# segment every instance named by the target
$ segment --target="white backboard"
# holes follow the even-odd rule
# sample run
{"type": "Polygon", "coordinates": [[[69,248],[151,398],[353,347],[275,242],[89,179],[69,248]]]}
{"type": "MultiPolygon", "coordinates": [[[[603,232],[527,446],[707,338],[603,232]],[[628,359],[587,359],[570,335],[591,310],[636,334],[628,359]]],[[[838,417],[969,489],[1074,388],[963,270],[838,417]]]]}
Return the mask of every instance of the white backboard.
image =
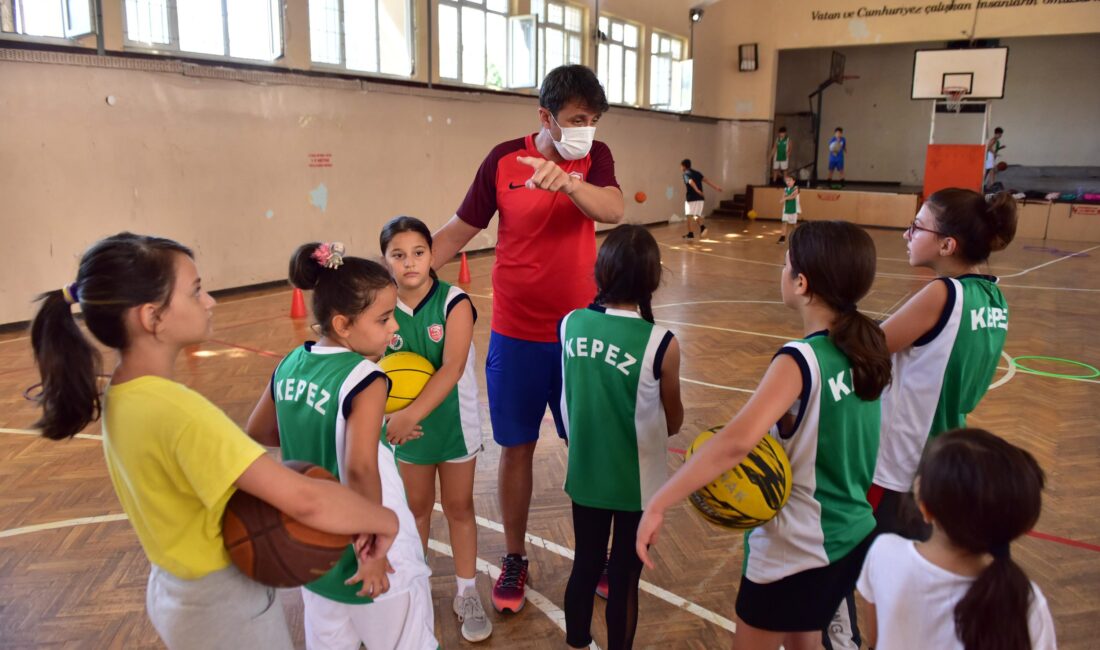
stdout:
{"type": "Polygon", "coordinates": [[[999,99],[1004,97],[1004,84],[1008,53],[1008,47],[991,48],[916,50],[914,58],[914,67],[911,99],[941,99],[945,97],[944,88],[951,86],[969,87],[965,99],[999,99]]]}

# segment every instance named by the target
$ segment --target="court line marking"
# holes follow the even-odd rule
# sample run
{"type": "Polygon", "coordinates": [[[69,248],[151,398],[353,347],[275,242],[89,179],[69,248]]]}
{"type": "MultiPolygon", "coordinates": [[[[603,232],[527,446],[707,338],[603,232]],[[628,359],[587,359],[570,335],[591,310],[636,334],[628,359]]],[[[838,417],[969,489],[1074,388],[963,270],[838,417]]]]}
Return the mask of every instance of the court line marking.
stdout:
{"type": "Polygon", "coordinates": [[[687,378],[681,376],[680,381],[712,388],[730,391],[741,392],[751,394],[755,393],[755,390],[721,385],[687,378]]]}
{"type": "MultiPolygon", "coordinates": [[[[783,301],[771,300],[730,300],[717,300],[691,301],[675,303],[669,303],[656,305],[652,305],[652,309],[680,306],[687,306],[701,304],[721,304],[725,303],[748,304],[759,304],[784,305],[783,301]]],[[[861,313],[887,316],[889,312],[883,312],[865,309],[859,309],[861,313]]],[[[907,292],[906,296],[910,295],[907,292]]]]}
{"type": "Polygon", "coordinates": [[[31,525],[15,528],[0,531],[0,538],[12,537],[41,531],[93,524],[128,520],[126,513],[111,514],[87,517],[83,517],[31,525]]]}
{"type": "Polygon", "coordinates": [[[773,262],[768,262],[728,256],[702,251],[697,251],[661,242],[657,244],[678,252],[689,252],[695,254],[742,262],[779,268],[783,268],[784,264],[777,264],[773,262]]]}
{"type": "MultiPolygon", "coordinates": [[[[641,579],[639,586],[641,590],[654,596],[679,609],[684,610],[694,615],[731,632],[735,631],[735,625],[733,621],[671,592],[641,579]]],[[[527,532],[525,536],[527,543],[571,560],[574,559],[574,550],[534,535],[527,532]]],[[[503,534],[504,528],[502,524],[479,516],[474,516],[478,525],[503,534]]],[[[442,513],[442,506],[438,502],[434,504],[434,511],[442,513]]]]}
{"type": "MultiPolygon", "coordinates": [[[[41,436],[41,430],[33,429],[0,428],[0,433],[6,433],[20,435],[41,436]]],[[[96,434],[89,434],[79,433],[74,436],[74,438],[95,440],[102,441],[103,439],[102,435],[96,434]]]]}
{"type": "MultiPolygon", "coordinates": [[[[566,631],[565,613],[544,595],[528,586],[525,591],[527,600],[537,607],[553,623],[564,632],[566,631]]],[[[477,556],[476,561],[476,567],[478,571],[487,575],[495,582],[501,572],[500,568],[484,559],[477,556]]],[[[436,552],[453,558],[453,550],[451,546],[438,540],[429,538],[427,547],[436,552]]],[[[594,640],[589,647],[592,650],[600,650],[594,640]]]]}
{"type": "MultiPolygon", "coordinates": [[[[129,519],[125,513],[118,513],[105,515],[76,518],[21,527],[0,531],[0,538],[13,537],[48,530],[52,530],[93,524],[123,521],[129,519]]],[[[540,610],[564,632],[566,628],[564,612],[551,601],[540,593],[529,587],[526,591],[527,599],[540,610]]],[[[479,557],[476,558],[478,570],[488,575],[495,581],[500,574],[500,568],[479,557]]],[[[453,551],[450,545],[429,538],[429,549],[453,558],[453,551]]],[[[593,650],[600,650],[594,641],[589,647],[593,650]]]]}
{"type": "Polygon", "coordinates": [[[1023,270],[1016,273],[999,276],[1005,278],[1018,277],[1053,264],[1063,261],[1100,248],[1100,244],[1086,249],[1065,255],[1065,256],[1036,265],[1023,270]]]}
{"type": "MultiPolygon", "coordinates": [[[[688,252],[699,255],[710,256],[725,259],[782,268],[785,265],[720,255],[702,251],[698,251],[681,246],[674,246],[659,241],[658,244],[678,252],[688,252]]],[[[1013,273],[997,276],[1001,278],[1019,277],[1030,272],[1044,267],[1091,251],[1100,248],[1100,244],[1093,247],[1072,253],[1060,258],[1013,273]]],[[[1077,292],[1100,292],[1100,289],[1096,289],[1069,287],[1052,287],[1033,285],[1013,285],[1003,284],[1004,287],[1013,288],[1077,292]]],[[[934,276],[903,274],[883,272],[876,272],[876,277],[904,280],[921,280],[928,281],[935,280],[934,276]]]]}

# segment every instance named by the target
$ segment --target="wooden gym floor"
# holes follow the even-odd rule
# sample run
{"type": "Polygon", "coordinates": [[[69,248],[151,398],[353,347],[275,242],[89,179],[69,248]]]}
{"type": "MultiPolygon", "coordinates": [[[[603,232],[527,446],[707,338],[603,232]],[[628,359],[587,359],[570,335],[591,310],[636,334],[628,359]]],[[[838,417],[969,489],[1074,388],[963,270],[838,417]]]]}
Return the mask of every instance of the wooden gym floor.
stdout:
{"type": "MultiPolygon", "coordinates": [[[[992,389],[971,420],[1033,451],[1049,475],[1043,514],[1035,533],[1014,545],[1013,553],[1048,597],[1062,649],[1094,648],[1100,633],[1100,429],[1100,380],[1048,377],[1013,367],[1008,358],[1038,355],[1100,365],[1100,344],[1094,334],[1100,311],[1100,246],[1024,239],[995,257],[990,271],[1000,275],[1012,310],[1006,356],[992,389]]],[[[0,341],[0,647],[135,648],[161,645],[143,610],[148,565],[112,491],[103,462],[96,424],[78,438],[60,444],[41,439],[26,429],[37,415],[22,393],[37,380],[26,337],[20,333],[0,341]]],[[[778,224],[712,220],[707,239],[689,245],[680,240],[681,225],[655,227],[668,272],[655,302],[657,318],[676,332],[683,349],[682,377],[686,419],[682,432],[669,440],[668,469],[681,465],[679,451],[702,429],[725,422],[743,404],[782,340],[800,336],[796,315],[779,304],[777,281],[785,247],[774,244],[778,224]]],[[[658,568],[644,573],[636,647],[727,648],[741,561],[741,534],[708,525],[686,504],[674,509],[655,552],[658,568]]],[[[179,360],[178,378],[204,393],[242,424],[280,357],[311,334],[305,322],[288,319],[289,291],[280,290],[227,298],[218,306],[214,339],[190,351],[179,360]]],[[[561,489],[566,453],[547,419],[536,457],[536,478],[530,521],[531,594],[525,610],[511,617],[489,612],[496,631],[483,647],[564,648],[562,605],[572,539],[569,501],[561,489]]],[[[486,451],[479,461],[476,491],[481,569],[492,572],[504,551],[496,494],[497,447],[492,443],[482,374],[492,308],[489,255],[472,259],[471,292],[480,315],[476,330],[486,451]]],[[[879,248],[879,278],[861,306],[867,312],[891,312],[930,277],[909,267],[899,231],[870,230],[879,248]]],[[[445,523],[437,512],[430,535],[437,631],[444,648],[463,647],[450,606],[455,584],[445,523]]],[[[1020,363],[1037,371],[1087,376],[1091,370],[1069,363],[1030,359],[1020,363]]],[[[296,639],[302,643],[300,599],[294,590],[282,593],[296,639]]],[[[592,628],[599,644],[605,640],[601,603],[592,628]]],[[[479,588],[488,607],[491,578],[479,574],[479,588]]],[[[457,277],[454,263],[442,272],[445,280],[457,277]]]]}

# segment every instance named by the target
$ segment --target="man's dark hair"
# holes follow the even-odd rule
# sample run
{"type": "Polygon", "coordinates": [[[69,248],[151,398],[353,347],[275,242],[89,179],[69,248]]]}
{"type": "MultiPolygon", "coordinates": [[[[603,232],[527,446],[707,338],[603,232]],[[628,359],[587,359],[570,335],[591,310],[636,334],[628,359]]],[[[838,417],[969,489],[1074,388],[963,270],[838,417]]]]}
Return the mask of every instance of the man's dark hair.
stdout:
{"type": "Polygon", "coordinates": [[[786,127],[784,126],[780,126],[778,130],[778,133],[786,133],[787,131],[786,127]]]}
{"type": "Polygon", "coordinates": [[[609,105],[603,88],[594,72],[588,67],[581,65],[565,65],[554,69],[547,74],[542,83],[539,99],[540,106],[547,109],[555,116],[570,101],[576,101],[590,110],[601,114],[609,110],[609,105]]]}
{"type": "Polygon", "coordinates": [[[994,134],[1003,134],[1003,128],[999,127],[996,127],[994,130],[994,134]]]}
{"type": "Polygon", "coordinates": [[[692,161],[686,158],[681,161],[681,165],[686,168],[691,169],[692,165],[692,161]]]}

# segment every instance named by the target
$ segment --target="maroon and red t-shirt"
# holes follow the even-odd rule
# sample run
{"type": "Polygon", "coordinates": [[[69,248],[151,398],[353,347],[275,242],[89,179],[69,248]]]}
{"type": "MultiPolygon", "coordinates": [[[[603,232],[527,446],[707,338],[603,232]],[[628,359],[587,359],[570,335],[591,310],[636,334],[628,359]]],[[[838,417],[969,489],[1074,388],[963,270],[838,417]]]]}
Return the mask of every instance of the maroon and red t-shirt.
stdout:
{"type": "MultiPolygon", "coordinates": [[[[457,213],[464,222],[482,229],[488,226],[494,214],[499,212],[498,239],[492,278],[494,297],[491,326],[499,334],[528,341],[553,342],[557,340],[556,323],[570,311],[590,304],[595,295],[594,266],[596,257],[595,224],[564,193],[527,189],[524,184],[535,173],[532,167],[516,160],[521,156],[544,158],[534,144],[534,134],[496,145],[484,160],[457,213]]],[[[592,185],[619,187],[615,177],[612,154],[606,144],[595,140],[588,156],[579,160],[558,162],[563,170],[592,185]]]]}

